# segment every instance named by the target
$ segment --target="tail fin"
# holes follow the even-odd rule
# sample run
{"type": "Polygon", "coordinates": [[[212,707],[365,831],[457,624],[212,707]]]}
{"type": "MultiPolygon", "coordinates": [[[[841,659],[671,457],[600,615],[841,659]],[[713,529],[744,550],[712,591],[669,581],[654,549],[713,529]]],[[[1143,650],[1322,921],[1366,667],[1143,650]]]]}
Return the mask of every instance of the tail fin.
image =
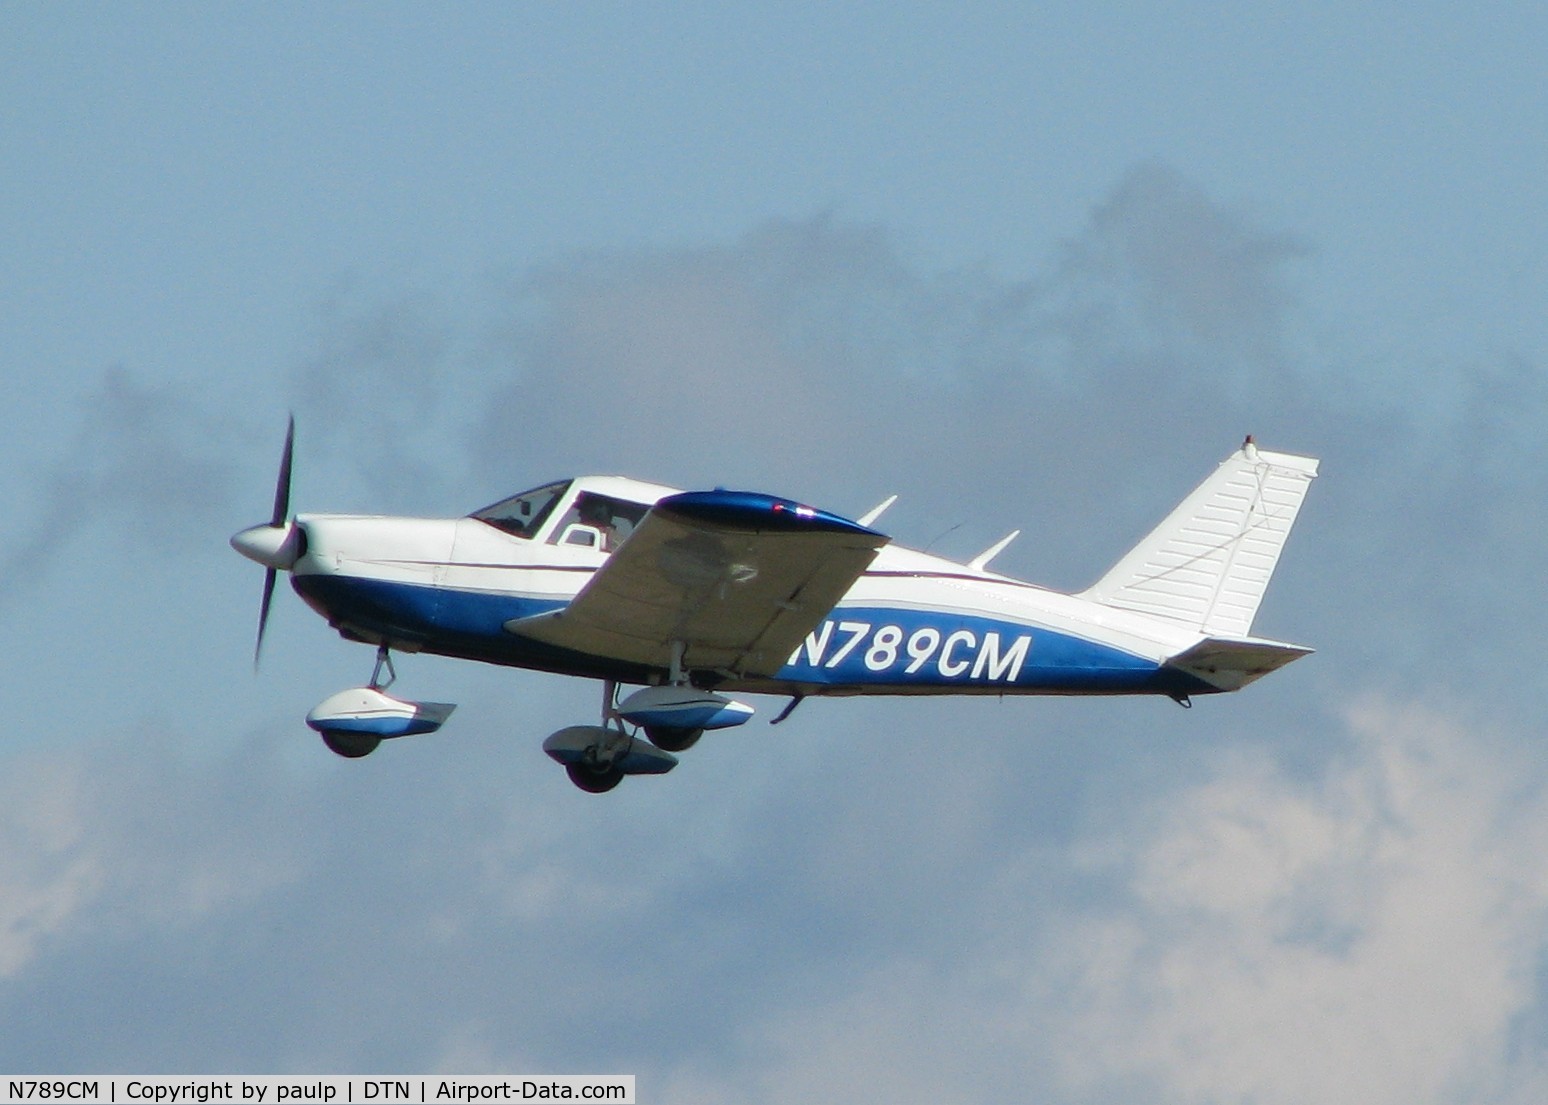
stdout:
{"type": "Polygon", "coordinates": [[[1100,604],[1178,622],[1214,637],[1245,638],[1318,464],[1316,459],[1259,450],[1248,436],[1242,447],[1227,459],[1157,527],[1082,596],[1100,604]]]}

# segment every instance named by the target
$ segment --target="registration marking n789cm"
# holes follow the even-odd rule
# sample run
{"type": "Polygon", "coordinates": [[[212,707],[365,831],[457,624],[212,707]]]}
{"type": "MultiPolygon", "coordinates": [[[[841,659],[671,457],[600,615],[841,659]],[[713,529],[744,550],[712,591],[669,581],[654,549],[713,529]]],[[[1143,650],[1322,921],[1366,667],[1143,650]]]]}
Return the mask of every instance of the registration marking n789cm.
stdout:
{"type": "Polygon", "coordinates": [[[1007,645],[998,631],[975,632],[964,627],[946,632],[928,625],[908,632],[902,626],[850,620],[825,620],[791,656],[790,663],[835,670],[853,655],[858,654],[868,672],[879,674],[893,672],[902,664],[902,675],[915,676],[930,668],[942,678],[1016,682],[1030,650],[1031,634],[1020,634],[1007,645]]]}

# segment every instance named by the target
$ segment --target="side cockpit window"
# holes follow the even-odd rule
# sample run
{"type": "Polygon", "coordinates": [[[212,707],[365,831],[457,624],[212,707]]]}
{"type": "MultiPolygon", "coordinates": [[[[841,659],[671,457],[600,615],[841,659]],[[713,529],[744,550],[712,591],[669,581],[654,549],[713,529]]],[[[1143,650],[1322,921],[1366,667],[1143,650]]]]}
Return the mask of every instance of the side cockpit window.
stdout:
{"type": "Polygon", "coordinates": [[[561,481],[516,495],[475,512],[470,516],[515,536],[529,539],[534,537],[558,503],[569,486],[570,481],[561,481]]]}
{"type": "Polygon", "coordinates": [[[648,505],[623,500],[590,492],[581,492],[556,527],[554,541],[560,544],[579,545],[607,553],[618,547],[633,531],[649,509],[648,505]]]}

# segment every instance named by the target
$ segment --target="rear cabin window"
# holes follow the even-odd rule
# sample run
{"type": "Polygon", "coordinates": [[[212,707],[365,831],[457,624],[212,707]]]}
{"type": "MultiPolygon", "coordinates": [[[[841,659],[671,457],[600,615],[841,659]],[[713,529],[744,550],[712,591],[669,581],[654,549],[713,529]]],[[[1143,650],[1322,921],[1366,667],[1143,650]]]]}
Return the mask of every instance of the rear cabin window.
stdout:
{"type": "Polygon", "coordinates": [[[605,552],[612,552],[632,533],[649,509],[648,505],[588,492],[580,492],[555,529],[554,542],[593,548],[605,552]]]}

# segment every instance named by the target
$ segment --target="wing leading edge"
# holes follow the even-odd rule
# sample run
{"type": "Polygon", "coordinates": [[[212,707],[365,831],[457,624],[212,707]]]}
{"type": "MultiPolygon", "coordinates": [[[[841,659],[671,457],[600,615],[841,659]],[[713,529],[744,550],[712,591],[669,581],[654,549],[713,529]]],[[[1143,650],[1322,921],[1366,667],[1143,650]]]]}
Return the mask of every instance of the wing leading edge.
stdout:
{"type": "Polygon", "coordinates": [[[685,666],[772,676],[866,569],[889,538],[859,523],[783,499],[751,492],[687,492],[661,499],[567,607],[556,612],[507,622],[505,628],[514,634],[588,654],[669,669],[674,642],[683,642],[685,666]]]}

